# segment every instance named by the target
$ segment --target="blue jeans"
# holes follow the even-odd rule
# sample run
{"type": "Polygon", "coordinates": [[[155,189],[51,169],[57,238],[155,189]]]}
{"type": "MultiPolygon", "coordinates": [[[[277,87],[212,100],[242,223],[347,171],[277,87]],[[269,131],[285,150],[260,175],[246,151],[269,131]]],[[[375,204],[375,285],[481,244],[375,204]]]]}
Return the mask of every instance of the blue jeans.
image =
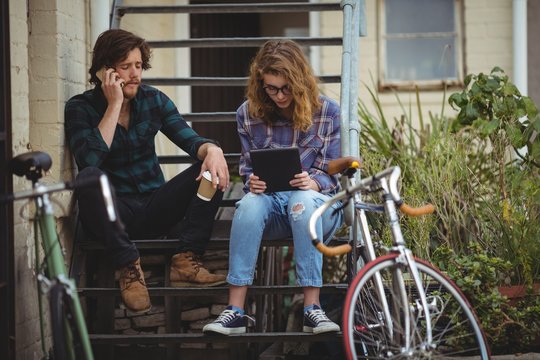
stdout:
{"type": "MultiPolygon", "coordinates": [[[[309,220],[312,212],[330,197],[312,190],[298,190],[294,191],[259,194],[248,193],[237,203],[232,224],[230,243],[229,271],[227,279],[229,284],[239,286],[252,285],[261,239],[278,239],[292,236],[296,263],[297,285],[304,287],[322,287],[322,254],[313,246],[309,232],[309,220]]],[[[337,203],[334,208],[326,211],[317,223],[317,229],[318,237],[328,241],[342,223],[342,211],[334,212],[341,204],[337,203]]]]}

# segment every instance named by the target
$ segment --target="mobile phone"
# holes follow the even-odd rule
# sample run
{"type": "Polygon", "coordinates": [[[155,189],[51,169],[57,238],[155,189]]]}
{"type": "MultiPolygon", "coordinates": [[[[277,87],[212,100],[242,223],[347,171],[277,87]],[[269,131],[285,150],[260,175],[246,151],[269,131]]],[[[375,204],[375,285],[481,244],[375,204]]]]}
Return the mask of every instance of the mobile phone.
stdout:
{"type": "Polygon", "coordinates": [[[104,78],[106,70],[107,70],[107,67],[102,67],[101,69],[96,72],[96,77],[102,82],[103,82],[103,78],[104,78]]]}
{"type": "MultiPolygon", "coordinates": [[[[102,83],[106,72],[106,70],[109,68],[105,66],[96,72],[96,76],[102,83]]],[[[124,87],[124,81],[122,81],[120,85],[122,87],[124,87]]],[[[121,77],[117,76],[116,80],[117,80],[121,77]]]]}

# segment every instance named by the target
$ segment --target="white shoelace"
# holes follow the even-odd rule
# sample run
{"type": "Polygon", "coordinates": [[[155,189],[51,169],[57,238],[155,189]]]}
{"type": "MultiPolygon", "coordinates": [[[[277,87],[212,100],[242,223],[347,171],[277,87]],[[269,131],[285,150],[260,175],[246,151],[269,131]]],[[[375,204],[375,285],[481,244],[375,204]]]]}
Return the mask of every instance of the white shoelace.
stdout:
{"type": "Polygon", "coordinates": [[[330,322],[330,320],[326,315],[323,310],[319,309],[315,309],[308,312],[308,317],[314,321],[315,323],[326,322],[330,322]]]}
{"type": "Polygon", "coordinates": [[[227,309],[223,311],[222,312],[214,322],[217,323],[221,323],[222,325],[226,325],[237,317],[239,317],[246,318],[254,324],[255,324],[255,320],[253,317],[246,315],[242,315],[236,311],[234,310],[227,309]]]}
{"type": "Polygon", "coordinates": [[[233,320],[236,316],[236,314],[237,312],[233,310],[224,310],[218,317],[215,321],[216,322],[218,322],[224,325],[228,323],[233,320]]]}

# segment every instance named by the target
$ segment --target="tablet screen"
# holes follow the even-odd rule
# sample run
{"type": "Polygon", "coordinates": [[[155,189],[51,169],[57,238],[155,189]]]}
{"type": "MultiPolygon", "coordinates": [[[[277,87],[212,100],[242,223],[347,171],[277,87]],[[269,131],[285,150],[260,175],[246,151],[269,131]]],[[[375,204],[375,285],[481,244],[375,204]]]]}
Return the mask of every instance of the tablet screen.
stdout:
{"type": "Polygon", "coordinates": [[[289,181],[293,179],[295,175],[302,172],[298,147],[290,148],[278,148],[251,150],[250,153],[253,170],[254,175],[258,176],[262,180],[266,182],[267,188],[265,192],[273,192],[295,190],[299,189],[289,185],[289,181]]]}

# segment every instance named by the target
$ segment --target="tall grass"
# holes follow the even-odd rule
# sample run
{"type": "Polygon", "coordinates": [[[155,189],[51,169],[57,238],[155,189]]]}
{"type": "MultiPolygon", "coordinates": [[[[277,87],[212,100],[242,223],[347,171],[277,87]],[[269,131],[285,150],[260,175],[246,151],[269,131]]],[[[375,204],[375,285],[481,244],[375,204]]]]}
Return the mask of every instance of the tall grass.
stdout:
{"type": "MultiPolygon", "coordinates": [[[[512,262],[516,271],[508,276],[515,282],[529,282],[535,279],[540,281],[540,271],[537,259],[540,255],[540,180],[536,170],[527,170],[510,163],[503,167],[507,181],[504,190],[500,189],[499,176],[501,169],[499,159],[493,156],[490,139],[479,137],[472,128],[456,131],[451,118],[430,113],[428,119],[423,118],[418,93],[415,112],[411,106],[405,107],[397,97],[403,113],[399,118],[388,119],[376,92],[368,88],[373,111],[369,110],[366,102],[359,101],[359,114],[361,125],[360,148],[366,174],[371,174],[390,165],[399,165],[402,170],[401,190],[403,199],[411,205],[418,206],[429,201],[437,207],[436,215],[416,218],[403,217],[402,222],[403,232],[409,245],[418,256],[429,259],[433,256],[434,250],[442,246],[452,249],[456,254],[467,254],[472,243],[478,243],[491,254],[512,262]],[[505,198],[500,194],[505,191],[505,198]]],[[[374,221],[374,232],[386,236],[381,225],[374,221]]],[[[444,97],[440,114],[444,114],[444,97]]]]}

